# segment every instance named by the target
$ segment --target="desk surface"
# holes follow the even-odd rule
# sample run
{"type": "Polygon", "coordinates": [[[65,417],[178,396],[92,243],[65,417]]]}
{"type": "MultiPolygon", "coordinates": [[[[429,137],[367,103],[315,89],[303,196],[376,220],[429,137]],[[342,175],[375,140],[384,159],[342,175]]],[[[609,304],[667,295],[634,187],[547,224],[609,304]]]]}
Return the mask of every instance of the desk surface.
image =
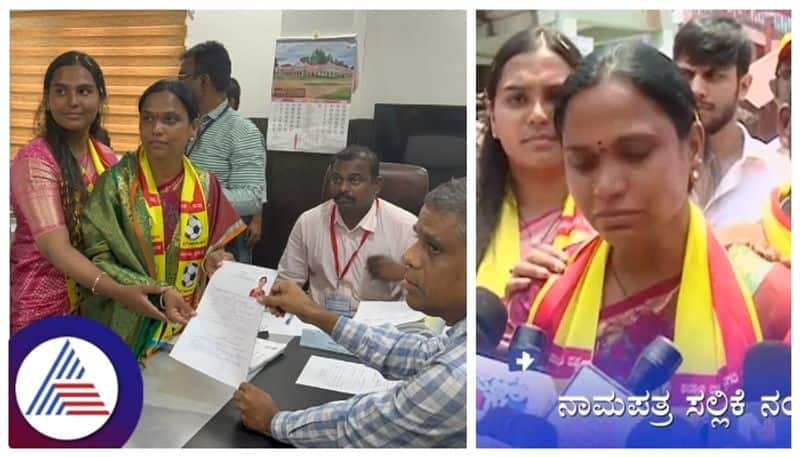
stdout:
{"type": "MultiPolygon", "coordinates": [[[[235,389],[200,373],[174,360],[164,351],[153,356],[148,365],[142,372],[144,380],[144,404],[139,423],[125,447],[156,447],[163,448],[196,447],[233,448],[240,447],[287,447],[285,444],[248,430],[241,426],[238,412],[232,402],[232,395],[235,389]]],[[[289,342],[283,354],[266,366],[251,382],[271,394],[281,408],[287,410],[298,410],[332,401],[347,399],[352,395],[294,384],[311,355],[354,361],[353,357],[299,346],[299,337],[286,337],[277,335],[269,339],[279,342],[289,342]]]]}
{"type": "MultiPolygon", "coordinates": [[[[137,427],[124,447],[147,448],[212,447],[217,448],[256,447],[287,447],[285,444],[248,430],[241,426],[238,412],[232,402],[232,395],[235,389],[194,370],[173,359],[165,352],[159,352],[152,357],[147,367],[142,372],[144,384],[144,404],[137,427]]],[[[271,394],[282,410],[298,410],[325,403],[350,398],[349,394],[294,384],[311,355],[356,362],[355,357],[299,346],[299,337],[273,335],[270,340],[288,344],[283,354],[264,368],[251,382],[271,394]]],[[[421,323],[397,327],[407,331],[429,332],[421,323]]]]}
{"type": "MultiPolygon", "coordinates": [[[[272,395],[282,410],[294,410],[303,409],[332,401],[350,398],[350,394],[320,389],[294,384],[311,355],[315,355],[342,360],[355,361],[354,357],[299,346],[299,338],[295,337],[289,342],[283,355],[268,365],[251,382],[272,395]]],[[[232,401],[230,401],[186,443],[185,447],[241,448],[266,447],[287,447],[287,445],[257,433],[245,429],[240,423],[240,416],[232,401]]]]}

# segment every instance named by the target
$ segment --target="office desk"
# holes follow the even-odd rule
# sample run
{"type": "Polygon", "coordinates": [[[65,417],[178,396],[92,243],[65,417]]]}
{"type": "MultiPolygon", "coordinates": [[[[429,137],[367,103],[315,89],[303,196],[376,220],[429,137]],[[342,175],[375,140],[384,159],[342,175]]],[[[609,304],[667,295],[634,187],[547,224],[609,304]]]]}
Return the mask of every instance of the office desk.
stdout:
{"type": "MultiPolygon", "coordinates": [[[[139,424],[125,447],[208,447],[221,448],[254,447],[287,447],[287,445],[245,429],[240,424],[239,414],[232,401],[233,387],[223,384],[189,368],[169,357],[167,353],[161,352],[152,357],[147,368],[143,370],[144,386],[144,405],[139,424]]],[[[325,390],[294,384],[311,354],[343,360],[354,361],[353,357],[299,346],[299,337],[293,337],[280,357],[268,364],[251,382],[271,394],[281,409],[292,410],[302,409],[332,401],[350,398],[350,394],[325,390]]],[[[289,338],[275,335],[269,339],[285,343],[289,338]]]]}
{"type": "MultiPolygon", "coordinates": [[[[294,384],[311,355],[315,355],[342,360],[357,361],[354,357],[330,352],[306,348],[299,345],[299,338],[295,337],[287,346],[284,355],[270,364],[250,382],[271,394],[281,409],[290,410],[303,409],[332,401],[348,399],[353,395],[294,384]]],[[[285,444],[245,429],[240,424],[239,412],[230,400],[184,447],[231,447],[240,448],[263,447],[289,447],[285,444]]]]}

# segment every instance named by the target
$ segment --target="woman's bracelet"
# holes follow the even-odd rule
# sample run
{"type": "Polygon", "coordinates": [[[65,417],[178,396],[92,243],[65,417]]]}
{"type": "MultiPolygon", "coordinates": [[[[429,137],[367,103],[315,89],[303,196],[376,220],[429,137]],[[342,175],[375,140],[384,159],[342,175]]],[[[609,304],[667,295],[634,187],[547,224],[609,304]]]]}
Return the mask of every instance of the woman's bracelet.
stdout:
{"type": "Polygon", "coordinates": [[[208,274],[206,269],[205,266],[206,261],[207,261],[210,254],[210,252],[207,254],[206,254],[200,263],[200,269],[205,276],[206,277],[208,277],[208,274]]]}
{"type": "Polygon", "coordinates": [[[98,275],[95,279],[92,287],[91,290],[92,295],[96,295],[96,288],[102,276],[107,275],[107,273],[106,272],[102,272],[98,274],[98,275]]]}
{"type": "Polygon", "coordinates": [[[159,303],[157,307],[160,311],[165,312],[166,309],[166,305],[164,299],[165,295],[169,290],[176,289],[174,286],[168,286],[170,287],[165,288],[160,295],[159,302],[159,303]]]}
{"type": "Polygon", "coordinates": [[[168,287],[164,289],[160,295],[159,299],[159,303],[158,307],[159,311],[163,312],[166,310],[166,306],[164,302],[164,297],[167,292],[172,288],[168,287]]]}

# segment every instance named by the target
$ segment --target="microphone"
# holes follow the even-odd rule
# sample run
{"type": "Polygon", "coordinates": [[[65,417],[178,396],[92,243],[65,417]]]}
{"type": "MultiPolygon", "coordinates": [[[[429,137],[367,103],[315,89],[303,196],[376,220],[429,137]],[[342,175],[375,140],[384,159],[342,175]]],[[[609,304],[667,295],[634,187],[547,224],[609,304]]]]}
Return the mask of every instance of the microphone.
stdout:
{"type": "Polygon", "coordinates": [[[649,423],[649,419],[642,419],[631,429],[625,442],[625,448],[698,448],[703,447],[706,443],[700,430],[693,424],[684,418],[674,414],[673,422],[669,427],[663,428],[654,427],[649,423]]]}
{"type": "Polygon", "coordinates": [[[554,427],[543,418],[525,414],[510,408],[492,409],[484,418],[477,423],[476,432],[479,435],[487,436],[515,448],[533,448],[556,447],[558,440],[558,435],[554,427]]]}
{"type": "Polygon", "coordinates": [[[476,413],[477,421],[489,414],[492,410],[506,408],[530,415],[543,417],[553,407],[557,399],[556,387],[551,376],[547,374],[532,370],[524,371],[511,371],[506,363],[488,357],[477,355],[476,360],[476,384],[477,392],[476,413]]]}
{"type": "Polygon", "coordinates": [[[760,401],[762,396],[774,396],[778,391],[781,399],[791,394],[791,349],[785,344],[778,341],[764,341],[750,347],[746,352],[743,364],[743,389],[747,398],[760,401]]]}
{"type": "Polygon", "coordinates": [[[486,356],[492,357],[496,348],[504,333],[507,319],[507,312],[505,307],[499,297],[489,290],[482,287],[478,287],[476,292],[477,344],[477,353],[486,356]]]}
{"type": "Polygon", "coordinates": [[[532,369],[546,373],[547,358],[549,354],[549,339],[547,333],[538,327],[530,324],[521,324],[515,330],[509,346],[508,357],[509,369],[513,371],[523,371],[532,369]]]}
{"type": "MultiPolygon", "coordinates": [[[[562,417],[557,406],[552,408],[547,417],[548,421],[554,426],[560,438],[559,447],[604,448],[617,448],[623,446],[630,431],[638,421],[639,417],[631,417],[625,412],[620,416],[605,417],[589,415],[584,417],[567,415],[562,417]]],[[[626,402],[631,393],[622,385],[603,372],[592,363],[583,363],[567,383],[560,397],[580,398],[588,402],[599,396],[609,397],[613,394],[616,398],[626,402]]]]}
{"type": "Polygon", "coordinates": [[[734,426],[739,437],[745,446],[774,447],[791,447],[791,418],[782,414],[775,417],[764,418],[760,413],[761,401],[762,396],[774,397],[778,392],[780,401],[791,395],[791,348],[784,343],[777,341],[764,341],[750,347],[745,354],[742,373],[742,386],[747,404],[745,415],[735,419],[734,426]]]}
{"type": "Polygon", "coordinates": [[[542,417],[555,405],[557,392],[552,377],[543,372],[536,371],[533,362],[542,360],[549,345],[546,334],[536,327],[524,325],[516,328],[508,353],[508,359],[499,360],[494,357],[496,347],[502,337],[506,325],[507,314],[498,297],[485,289],[478,288],[477,304],[478,330],[478,355],[476,359],[477,389],[476,417],[484,432],[478,431],[480,435],[517,447],[542,447],[555,442],[555,438],[543,431],[544,435],[528,436],[547,424],[542,417]],[[519,421],[532,428],[525,430],[520,428],[519,421]],[[515,364],[516,359],[520,359],[520,365],[515,364]]]}
{"type": "MultiPolygon", "coordinates": [[[[591,363],[585,363],[579,367],[564,389],[562,396],[585,398],[590,401],[596,397],[609,397],[613,394],[617,398],[627,402],[627,398],[633,395],[641,395],[665,384],[673,375],[682,361],[682,356],[672,342],[662,336],[658,336],[646,346],[638,357],[625,383],[621,384],[591,363]]],[[[633,439],[632,444],[637,444],[637,438],[630,435],[639,427],[657,428],[648,423],[640,425],[640,418],[630,416],[625,413],[621,416],[601,416],[589,415],[585,417],[562,417],[555,407],[548,416],[550,423],[554,425],[561,439],[561,447],[621,447],[633,439]]],[[[649,436],[659,434],[658,430],[649,431],[649,436]]],[[[646,443],[646,437],[641,437],[639,443],[646,443]]],[[[667,432],[662,439],[667,441],[667,432]]]]}
{"type": "Polygon", "coordinates": [[[642,395],[649,391],[651,392],[665,384],[674,374],[684,359],[676,346],[668,339],[662,336],[658,336],[644,348],[637,359],[625,384],[631,392],[637,395],[642,395]]]}

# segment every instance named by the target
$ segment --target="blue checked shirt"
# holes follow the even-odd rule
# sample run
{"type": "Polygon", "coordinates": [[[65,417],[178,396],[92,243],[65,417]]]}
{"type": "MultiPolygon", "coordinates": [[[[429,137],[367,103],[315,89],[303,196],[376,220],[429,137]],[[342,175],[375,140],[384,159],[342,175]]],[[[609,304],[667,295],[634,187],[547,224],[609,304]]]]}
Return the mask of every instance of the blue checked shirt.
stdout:
{"type": "Polygon", "coordinates": [[[386,379],[404,380],[388,390],[355,396],[347,400],[333,402],[299,411],[278,413],[272,420],[271,430],[273,438],[299,446],[316,447],[466,447],[466,322],[462,319],[443,335],[432,337],[424,334],[403,332],[391,326],[371,327],[340,316],[331,337],[355,355],[365,364],[380,371],[386,379]]]}

